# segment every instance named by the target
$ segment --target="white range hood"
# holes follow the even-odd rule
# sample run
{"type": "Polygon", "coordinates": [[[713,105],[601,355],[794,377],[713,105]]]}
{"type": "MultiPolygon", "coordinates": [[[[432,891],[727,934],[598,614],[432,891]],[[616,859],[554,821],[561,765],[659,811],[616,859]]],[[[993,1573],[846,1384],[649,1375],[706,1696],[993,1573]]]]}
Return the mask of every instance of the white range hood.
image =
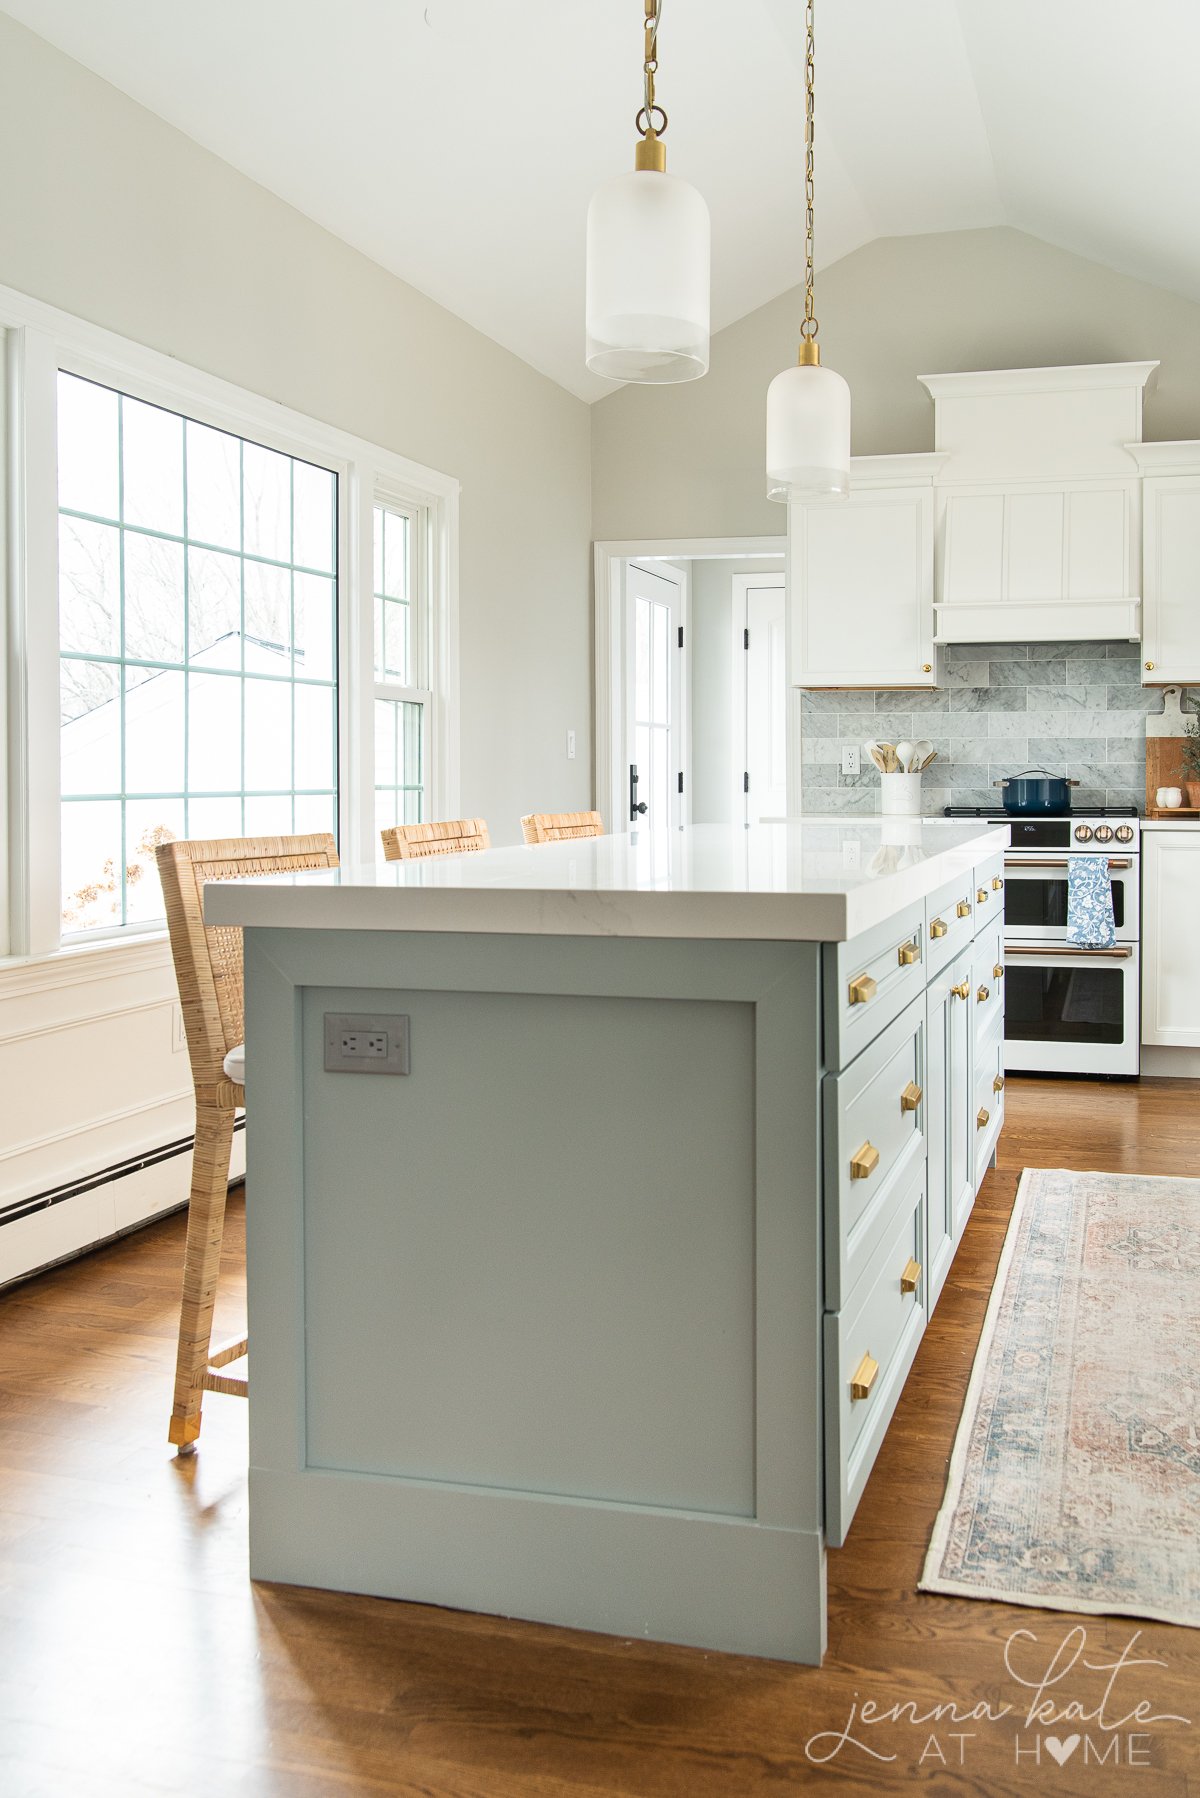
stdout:
{"type": "Polygon", "coordinates": [[[937,484],[935,643],[1066,641],[1141,637],[1141,480],[1130,445],[1141,444],[1142,398],[1158,366],[1157,361],[921,376],[935,403],[935,446],[949,457],[937,484]]]}

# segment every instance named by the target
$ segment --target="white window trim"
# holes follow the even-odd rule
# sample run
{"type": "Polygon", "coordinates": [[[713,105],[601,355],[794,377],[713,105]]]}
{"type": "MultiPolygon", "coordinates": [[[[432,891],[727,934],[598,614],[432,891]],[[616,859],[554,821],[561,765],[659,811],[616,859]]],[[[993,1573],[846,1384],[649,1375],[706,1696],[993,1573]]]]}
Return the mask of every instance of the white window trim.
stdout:
{"type": "MultiPolygon", "coordinates": [[[[376,496],[419,508],[427,520],[430,734],[426,774],[430,816],[457,816],[460,790],[458,563],[459,481],[449,476],[0,285],[0,324],[6,347],[7,554],[5,563],[8,727],[0,748],[8,815],[8,953],[0,968],[80,950],[60,943],[59,836],[56,411],[60,367],[219,428],[335,470],[339,480],[339,816],[343,861],[374,862],[372,512],[376,496]]],[[[110,949],[136,934],[162,935],[128,928],[86,946],[90,954],[110,949]]]]}

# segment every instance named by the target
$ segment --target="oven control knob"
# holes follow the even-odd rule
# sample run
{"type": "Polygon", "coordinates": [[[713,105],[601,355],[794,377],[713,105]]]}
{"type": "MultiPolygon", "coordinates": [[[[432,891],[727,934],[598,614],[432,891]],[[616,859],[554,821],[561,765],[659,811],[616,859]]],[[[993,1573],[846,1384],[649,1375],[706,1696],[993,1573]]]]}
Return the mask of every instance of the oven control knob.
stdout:
{"type": "Polygon", "coordinates": [[[1095,828],[1095,841],[1102,843],[1107,843],[1113,840],[1113,828],[1105,824],[1103,824],[1095,828]]]}
{"type": "Polygon", "coordinates": [[[1126,844],[1132,841],[1135,833],[1132,826],[1125,824],[1117,827],[1115,834],[1117,841],[1126,844]]]}
{"type": "Polygon", "coordinates": [[[1091,826],[1084,824],[1077,824],[1074,830],[1074,836],[1077,841],[1083,842],[1087,842],[1091,840],[1093,834],[1091,826]]]}

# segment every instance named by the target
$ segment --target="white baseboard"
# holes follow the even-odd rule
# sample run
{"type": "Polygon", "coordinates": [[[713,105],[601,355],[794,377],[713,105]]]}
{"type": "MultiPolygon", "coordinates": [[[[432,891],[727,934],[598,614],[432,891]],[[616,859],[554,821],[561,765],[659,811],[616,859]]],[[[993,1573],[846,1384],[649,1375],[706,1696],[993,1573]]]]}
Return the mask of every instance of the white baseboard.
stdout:
{"type": "Polygon", "coordinates": [[[1200,1049],[1167,1047],[1156,1045],[1143,1045],[1141,1052],[1141,1077],[1158,1078],[1171,1077],[1200,1079],[1200,1049]]]}
{"type": "MultiPolygon", "coordinates": [[[[191,1148],[118,1175],[91,1188],[50,1203],[0,1225],[0,1288],[89,1250],[186,1204],[191,1174],[191,1148]]],[[[245,1170],[245,1132],[235,1132],[231,1162],[231,1179],[241,1179],[245,1170]]]]}

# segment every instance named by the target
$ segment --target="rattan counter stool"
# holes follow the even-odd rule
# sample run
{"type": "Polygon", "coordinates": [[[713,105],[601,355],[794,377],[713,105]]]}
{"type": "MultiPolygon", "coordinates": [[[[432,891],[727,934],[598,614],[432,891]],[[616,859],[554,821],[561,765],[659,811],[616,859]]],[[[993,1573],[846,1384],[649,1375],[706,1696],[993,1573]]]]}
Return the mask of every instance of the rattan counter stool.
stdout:
{"type": "Polygon", "coordinates": [[[242,938],[240,927],[204,925],[202,903],[204,882],[337,866],[336,846],[331,834],[286,837],[177,841],[161,844],[156,852],[195,1091],[196,1119],[192,1176],[189,1197],[174,1397],[168,1436],[182,1454],[192,1453],[200,1432],[203,1392],[212,1391],[247,1396],[248,1380],[222,1371],[248,1352],[246,1336],[212,1351],[212,1323],[219,1272],[235,1112],[245,1104],[245,1070],[242,938]]]}
{"type": "Polygon", "coordinates": [[[549,814],[534,813],[521,818],[525,844],[538,844],[557,841],[601,836],[604,832],[601,814],[596,811],[549,814]]]}
{"type": "Polygon", "coordinates": [[[477,817],[394,826],[381,830],[385,859],[389,861],[417,859],[486,850],[491,846],[486,820],[477,817]]]}

